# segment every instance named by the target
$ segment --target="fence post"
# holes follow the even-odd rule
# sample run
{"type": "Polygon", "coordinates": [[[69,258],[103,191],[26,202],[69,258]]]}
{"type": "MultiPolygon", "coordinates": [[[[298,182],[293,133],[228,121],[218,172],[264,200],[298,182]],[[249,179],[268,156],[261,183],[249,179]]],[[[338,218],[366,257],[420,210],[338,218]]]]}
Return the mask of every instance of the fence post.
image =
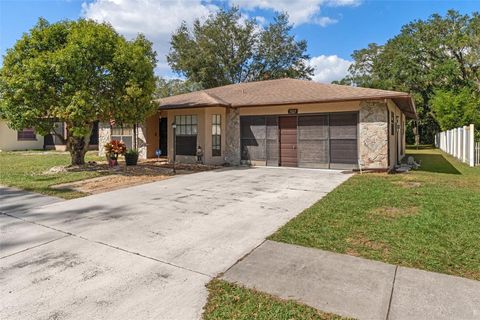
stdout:
{"type": "Polygon", "coordinates": [[[457,158],[458,146],[458,140],[457,135],[458,137],[458,131],[456,127],[454,130],[453,128],[453,155],[456,159],[457,158]]]}
{"type": "Polygon", "coordinates": [[[470,149],[469,156],[470,154],[469,164],[471,167],[475,166],[475,145],[474,128],[474,124],[470,124],[470,128],[469,133],[470,137],[469,142],[469,146],[468,146],[470,149]]]}
{"type": "Polygon", "coordinates": [[[465,142],[463,138],[463,127],[460,127],[459,130],[459,139],[460,143],[459,158],[462,162],[463,160],[463,152],[465,148],[465,142]]]}

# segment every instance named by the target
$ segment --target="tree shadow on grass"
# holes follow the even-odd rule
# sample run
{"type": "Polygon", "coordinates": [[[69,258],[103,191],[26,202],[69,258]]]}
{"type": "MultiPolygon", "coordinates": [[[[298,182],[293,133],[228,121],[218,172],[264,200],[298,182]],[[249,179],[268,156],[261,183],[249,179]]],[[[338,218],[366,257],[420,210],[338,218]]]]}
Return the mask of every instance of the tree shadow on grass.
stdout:
{"type": "Polygon", "coordinates": [[[416,170],[418,171],[431,172],[435,173],[456,174],[461,174],[461,172],[456,169],[443,155],[437,154],[418,154],[412,153],[407,156],[413,156],[417,162],[421,162],[421,166],[416,170]]]}

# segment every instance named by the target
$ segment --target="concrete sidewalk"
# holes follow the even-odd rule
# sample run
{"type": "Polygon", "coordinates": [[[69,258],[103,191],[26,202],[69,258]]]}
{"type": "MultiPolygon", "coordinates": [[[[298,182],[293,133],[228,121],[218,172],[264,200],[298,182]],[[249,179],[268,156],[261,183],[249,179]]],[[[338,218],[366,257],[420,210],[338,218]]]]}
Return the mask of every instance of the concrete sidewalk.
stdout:
{"type": "Polygon", "coordinates": [[[459,277],[413,269],[326,251],[270,241],[266,241],[225,273],[223,279],[278,296],[284,299],[293,299],[314,307],[320,310],[358,319],[436,319],[480,319],[480,282],[459,277]]]}

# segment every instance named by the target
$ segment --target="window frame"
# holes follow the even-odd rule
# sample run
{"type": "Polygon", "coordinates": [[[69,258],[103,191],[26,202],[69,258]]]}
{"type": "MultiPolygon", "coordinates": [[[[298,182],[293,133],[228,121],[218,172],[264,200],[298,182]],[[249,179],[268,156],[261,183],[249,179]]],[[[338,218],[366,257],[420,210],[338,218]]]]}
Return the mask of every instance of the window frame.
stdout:
{"type": "Polygon", "coordinates": [[[221,156],[222,151],[221,142],[222,144],[221,137],[221,114],[212,114],[212,157],[216,157],[221,156]]]}
{"type": "Polygon", "coordinates": [[[35,128],[23,128],[25,129],[19,130],[17,132],[17,141],[37,141],[36,133],[34,129],[35,128]]]}
{"type": "Polygon", "coordinates": [[[134,136],[134,129],[133,125],[112,125],[110,129],[110,139],[112,140],[116,140],[121,141],[126,145],[127,149],[133,149],[134,141],[133,142],[134,136]],[[125,142],[124,137],[126,138],[130,138],[130,143],[125,142]],[[117,133],[113,130],[120,130],[120,134],[117,133]],[[130,131],[129,135],[127,131],[128,130],[130,131]]]}
{"type": "Polygon", "coordinates": [[[391,135],[395,135],[395,113],[392,111],[390,111],[390,125],[391,135]]]}
{"type": "Polygon", "coordinates": [[[198,118],[197,114],[188,114],[186,115],[175,115],[174,121],[176,126],[175,133],[175,151],[176,155],[187,156],[196,156],[197,148],[198,124],[198,118]]]}

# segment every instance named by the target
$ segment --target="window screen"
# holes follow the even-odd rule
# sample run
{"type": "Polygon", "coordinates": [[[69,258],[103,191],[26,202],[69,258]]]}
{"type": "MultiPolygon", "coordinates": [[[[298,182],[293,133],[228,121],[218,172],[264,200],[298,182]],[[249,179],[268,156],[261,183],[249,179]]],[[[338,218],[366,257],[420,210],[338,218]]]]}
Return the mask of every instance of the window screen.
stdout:
{"type": "Polygon", "coordinates": [[[216,114],[212,115],[212,156],[221,156],[221,115],[219,114],[216,114]]]}
{"type": "Polygon", "coordinates": [[[127,149],[132,149],[133,147],[133,126],[129,125],[116,125],[111,127],[111,139],[113,140],[117,140],[121,141],[126,145],[127,149]]]}
{"type": "Polygon", "coordinates": [[[197,115],[180,115],[175,117],[176,129],[176,154],[181,155],[196,156],[197,138],[197,115]]]}
{"type": "Polygon", "coordinates": [[[33,128],[26,128],[22,130],[17,132],[17,140],[36,140],[36,136],[35,132],[33,128]]]}

